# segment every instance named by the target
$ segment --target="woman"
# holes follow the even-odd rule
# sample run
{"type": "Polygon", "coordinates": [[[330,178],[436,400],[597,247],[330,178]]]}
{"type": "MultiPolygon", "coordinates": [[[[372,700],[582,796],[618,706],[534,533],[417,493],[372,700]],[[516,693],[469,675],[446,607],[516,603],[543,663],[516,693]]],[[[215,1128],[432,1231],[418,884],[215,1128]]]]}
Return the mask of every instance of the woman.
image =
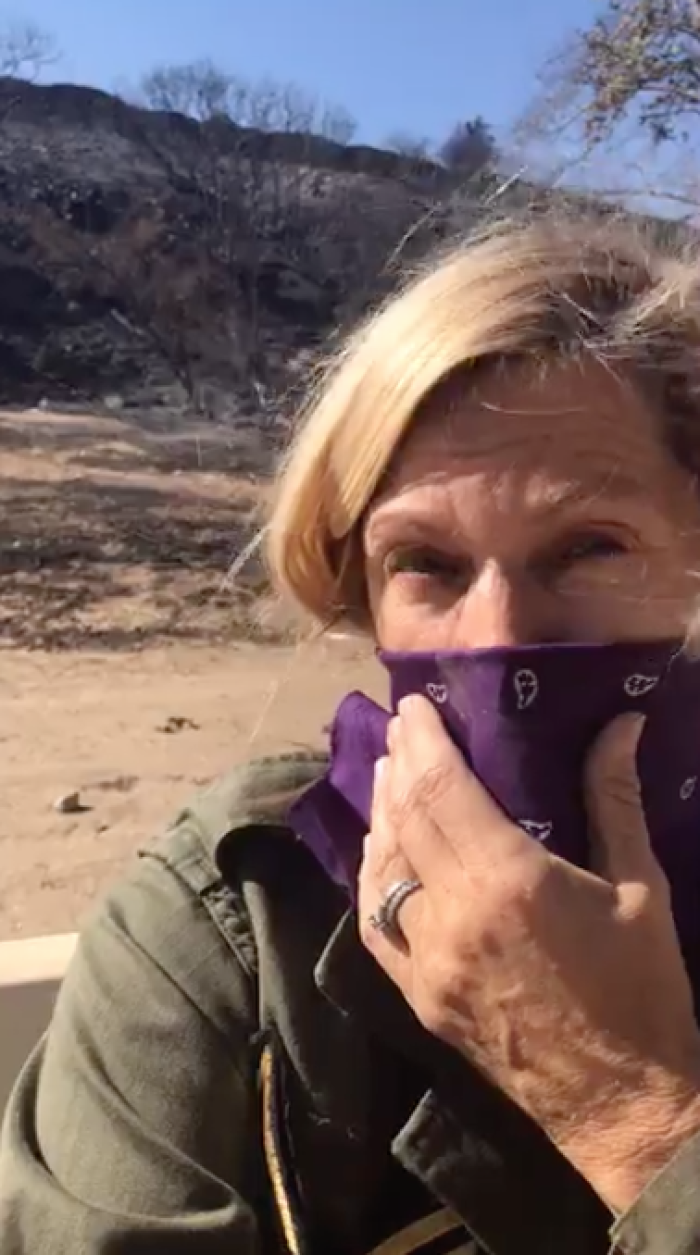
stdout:
{"type": "Polygon", "coordinates": [[[653,251],[618,226],[547,220],[494,230],[432,266],[352,338],[310,413],[283,472],[268,535],[274,579],[324,625],[346,616],[367,629],[385,653],[397,710],[391,722],[357,695],[338,717],[330,776],[325,757],[288,756],[251,765],[196,802],[99,907],[64,984],[50,1032],[21,1075],[6,1117],[0,1162],[0,1247],[4,1255],[211,1255],[215,1252],[487,1251],[499,1255],[624,1251],[642,1255],[690,1255],[700,1249],[700,1039],[693,1004],[700,949],[694,906],[700,867],[688,829],[696,822],[692,722],[700,710],[693,663],[677,659],[692,629],[700,546],[699,270],[653,251]],[[646,826],[635,762],[645,716],[650,744],[674,744],[659,790],[650,765],[646,826]],[[549,691],[552,718],[532,714],[549,691]]]}

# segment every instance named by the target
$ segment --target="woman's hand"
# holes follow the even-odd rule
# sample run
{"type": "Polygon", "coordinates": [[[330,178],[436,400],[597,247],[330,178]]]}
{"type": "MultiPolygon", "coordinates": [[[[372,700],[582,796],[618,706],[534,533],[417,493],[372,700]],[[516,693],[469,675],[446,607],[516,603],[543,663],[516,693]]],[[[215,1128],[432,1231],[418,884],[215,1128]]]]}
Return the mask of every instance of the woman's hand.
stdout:
{"type": "Polygon", "coordinates": [[[360,916],[363,941],[399,988],[426,1028],[462,1052],[533,1117],[615,1212],[624,1210],[700,1124],[700,1037],[671,913],[667,883],[652,853],[642,811],[634,759],[642,720],[623,716],[605,732],[592,754],[587,782],[587,802],[597,875],[581,870],[555,857],[509,820],[464,764],[431,704],[419,696],[404,701],[390,728],[388,757],[378,764],[372,822],[360,878],[360,916]],[[406,877],[419,879],[422,887],[399,908],[401,935],[393,939],[369,923],[390,885],[406,877]]]}

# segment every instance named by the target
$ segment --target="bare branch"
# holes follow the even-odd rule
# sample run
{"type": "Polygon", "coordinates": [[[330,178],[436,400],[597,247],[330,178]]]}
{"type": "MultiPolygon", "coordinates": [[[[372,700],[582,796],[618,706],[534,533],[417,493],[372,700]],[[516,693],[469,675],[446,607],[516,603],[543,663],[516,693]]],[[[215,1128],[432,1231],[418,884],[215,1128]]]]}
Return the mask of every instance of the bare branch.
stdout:
{"type": "Polygon", "coordinates": [[[161,65],[152,70],[141,82],[140,97],[152,109],[181,113],[203,122],[223,117],[239,126],[274,133],[318,134],[341,143],[350,143],[357,126],[346,110],[329,103],[322,104],[295,83],[270,80],[251,81],[222,69],[208,59],[179,65],[161,65]]]}
{"type": "Polygon", "coordinates": [[[631,118],[658,144],[687,139],[700,118],[700,27],[697,4],[689,0],[608,0],[606,9],[589,27],[555,50],[546,61],[540,76],[540,89],[518,128],[526,136],[535,132],[544,138],[574,136],[578,142],[595,146],[609,141],[624,122],[631,118]]]}
{"type": "Polygon", "coordinates": [[[59,55],[55,40],[47,33],[33,23],[20,23],[12,21],[0,27],[0,75],[28,80],[35,80],[42,71],[57,60],[59,55]]]}
{"type": "Polygon", "coordinates": [[[386,148],[408,158],[422,160],[430,158],[433,146],[431,141],[426,137],[416,136],[404,131],[396,131],[386,138],[384,142],[386,148]]]}
{"type": "Polygon", "coordinates": [[[231,78],[215,67],[210,61],[204,60],[183,65],[155,67],[142,81],[141,94],[147,106],[155,110],[180,113],[202,121],[218,114],[229,112],[233,87],[231,78]]]}
{"type": "Polygon", "coordinates": [[[357,129],[357,122],[343,106],[337,106],[326,104],[321,109],[317,126],[317,133],[325,138],[342,145],[349,145],[355,137],[357,129]]]}
{"type": "Polygon", "coordinates": [[[575,186],[622,204],[643,205],[646,212],[696,217],[700,208],[700,162],[696,156],[700,121],[700,5],[697,0],[607,0],[602,12],[587,26],[554,50],[541,70],[539,90],[515,129],[514,144],[539,181],[575,186]],[[669,154],[676,164],[670,172],[665,167],[669,154]],[[680,158],[687,158],[684,169],[679,169],[680,158]]]}

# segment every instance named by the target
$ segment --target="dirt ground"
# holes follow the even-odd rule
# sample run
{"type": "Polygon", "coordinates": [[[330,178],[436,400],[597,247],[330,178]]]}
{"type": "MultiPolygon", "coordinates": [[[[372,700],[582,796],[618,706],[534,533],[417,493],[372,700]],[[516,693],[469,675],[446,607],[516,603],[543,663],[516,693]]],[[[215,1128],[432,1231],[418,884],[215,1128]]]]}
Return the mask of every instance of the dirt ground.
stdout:
{"type": "Polygon", "coordinates": [[[323,727],[341,694],[356,686],[378,693],[381,680],[365,646],[348,638],[301,644],[257,643],[280,636],[274,614],[259,617],[260,572],[227,582],[228,566],[252,534],[265,487],[253,469],[241,474],[246,457],[229,433],[144,431],[119,418],[90,418],[33,412],[0,417],[0,938],[60,931],[78,926],[85,910],[138,846],[160,830],[188,795],[243,758],[278,748],[321,743],[323,727]],[[61,814],[55,802],[77,791],[81,810],[61,814]]]}

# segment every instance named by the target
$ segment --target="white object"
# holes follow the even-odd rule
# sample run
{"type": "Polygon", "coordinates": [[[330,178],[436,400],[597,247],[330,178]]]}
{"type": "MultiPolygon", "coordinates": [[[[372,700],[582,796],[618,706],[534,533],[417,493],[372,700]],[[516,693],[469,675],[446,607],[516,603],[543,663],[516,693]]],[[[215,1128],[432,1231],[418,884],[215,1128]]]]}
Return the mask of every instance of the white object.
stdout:
{"type": "Polygon", "coordinates": [[[26,1059],[48,1026],[57,993],[76,946],[77,934],[61,934],[0,942],[0,1116],[4,1108],[11,1089],[26,1059]]]}

